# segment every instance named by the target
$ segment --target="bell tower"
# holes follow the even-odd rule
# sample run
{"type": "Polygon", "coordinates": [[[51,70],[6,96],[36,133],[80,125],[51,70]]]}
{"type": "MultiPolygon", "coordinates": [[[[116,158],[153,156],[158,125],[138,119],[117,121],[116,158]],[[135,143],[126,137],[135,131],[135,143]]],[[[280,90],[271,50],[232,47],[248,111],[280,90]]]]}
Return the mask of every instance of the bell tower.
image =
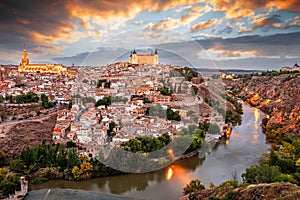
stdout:
{"type": "Polygon", "coordinates": [[[22,56],[21,65],[24,66],[28,65],[29,63],[28,55],[26,49],[25,45],[24,43],[24,48],[22,56]]]}

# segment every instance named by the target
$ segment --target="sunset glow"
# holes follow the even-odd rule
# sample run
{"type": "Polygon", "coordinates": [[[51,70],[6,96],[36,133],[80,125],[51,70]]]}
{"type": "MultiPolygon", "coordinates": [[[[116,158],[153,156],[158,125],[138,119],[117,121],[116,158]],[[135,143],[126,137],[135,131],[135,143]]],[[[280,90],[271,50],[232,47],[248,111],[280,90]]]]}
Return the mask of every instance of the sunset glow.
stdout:
{"type": "MultiPolygon", "coordinates": [[[[252,69],[271,68],[294,63],[299,56],[298,49],[299,44],[297,38],[299,38],[300,24],[299,14],[300,8],[298,1],[272,0],[257,2],[215,0],[201,1],[192,0],[140,1],[135,0],[129,1],[88,1],[78,0],[74,1],[64,0],[52,2],[48,1],[39,2],[37,7],[35,1],[29,0],[24,3],[20,3],[15,0],[0,3],[1,15],[0,37],[2,52],[0,58],[1,63],[17,64],[16,57],[22,49],[24,43],[30,51],[33,63],[46,60],[51,63],[60,63],[66,65],[80,65],[89,53],[102,42],[114,38],[113,46],[102,46],[100,51],[108,55],[116,55],[110,51],[119,48],[123,48],[130,53],[133,46],[117,45],[125,41],[123,37],[114,37],[129,30],[136,30],[126,40],[138,46],[146,37],[156,42],[160,41],[157,46],[161,48],[166,44],[179,41],[183,44],[190,40],[197,40],[202,47],[209,53],[211,58],[219,67],[230,68],[234,67],[252,69]],[[285,44],[290,44],[286,56],[283,58],[281,49],[285,49],[285,44]],[[171,34],[166,34],[166,37],[160,38],[165,31],[175,31],[171,34]],[[187,36],[183,41],[181,34],[187,36]],[[275,58],[282,57],[279,61],[275,58]],[[275,41],[281,41],[278,45],[275,41]],[[139,42],[138,38],[143,38],[139,42]]],[[[102,59],[101,64],[105,65],[108,61],[102,59]]],[[[198,49],[187,49],[197,53],[198,49]]],[[[87,64],[93,63],[93,58],[87,64]]],[[[201,67],[208,66],[204,63],[201,67]]]]}

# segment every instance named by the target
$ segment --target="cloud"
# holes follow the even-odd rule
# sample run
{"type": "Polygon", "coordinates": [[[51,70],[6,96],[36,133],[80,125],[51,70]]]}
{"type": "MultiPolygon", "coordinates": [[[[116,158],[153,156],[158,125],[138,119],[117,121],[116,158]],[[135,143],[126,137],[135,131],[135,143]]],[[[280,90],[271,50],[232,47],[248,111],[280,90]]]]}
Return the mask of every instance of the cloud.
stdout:
{"type": "Polygon", "coordinates": [[[209,28],[216,24],[218,20],[217,18],[212,18],[214,19],[211,19],[205,22],[201,22],[195,25],[190,28],[191,32],[195,32],[205,29],[209,28]]]}
{"type": "Polygon", "coordinates": [[[281,22],[282,22],[281,18],[283,18],[279,15],[275,14],[269,17],[266,17],[260,18],[252,22],[253,27],[252,30],[262,27],[266,28],[273,27],[278,27],[279,24],[279,27],[281,22]]]}
{"type": "Polygon", "coordinates": [[[151,23],[146,24],[145,27],[147,29],[175,29],[179,27],[179,26],[188,25],[192,22],[194,21],[204,14],[211,11],[212,9],[211,7],[206,5],[207,6],[196,6],[191,9],[191,11],[177,19],[172,18],[168,17],[168,18],[159,22],[155,24],[151,23]]]}
{"type": "Polygon", "coordinates": [[[145,22],[142,20],[138,20],[140,21],[135,21],[134,24],[139,25],[143,24],[145,22]]]}
{"type": "Polygon", "coordinates": [[[109,0],[95,1],[89,1],[79,0],[75,1],[67,0],[42,1],[32,0],[23,1],[13,0],[3,0],[0,4],[0,16],[1,20],[0,29],[0,42],[2,46],[7,49],[20,49],[25,42],[29,48],[42,45],[46,48],[50,48],[51,45],[60,45],[63,43],[71,43],[79,40],[82,38],[90,38],[96,41],[95,37],[103,36],[113,30],[116,30],[120,27],[124,26],[127,21],[134,18],[137,14],[143,11],[162,11],[177,6],[197,3],[197,0],[169,0],[153,1],[149,0],[143,1],[138,0],[126,1],[109,0]],[[101,29],[101,35],[96,31],[101,29]]]}
{"type": "Polygon", "coordinates": [[[240,19],[245,17],[249,17],[254,15],[256,9],[264,10],[268,10],[274,8],[278,10],[286,10],[295,12],[299,12],[300,10],[300,1],[296,0],[288,0],[290,1],[282,0],[254,0],[250,1],[230,0],[231,1],[225,0],[210,0],[206,1],[202,1],[208,3],[213,7],[215,11],[217,11],[225,13],[225,17],[229,19],[240,19]]]}

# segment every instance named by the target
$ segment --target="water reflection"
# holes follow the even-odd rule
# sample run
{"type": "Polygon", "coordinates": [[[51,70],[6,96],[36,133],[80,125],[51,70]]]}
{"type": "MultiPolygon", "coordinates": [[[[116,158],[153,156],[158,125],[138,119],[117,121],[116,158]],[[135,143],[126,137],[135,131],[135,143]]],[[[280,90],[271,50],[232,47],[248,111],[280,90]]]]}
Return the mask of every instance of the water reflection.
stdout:
{"type": "Polygon", "coordinates": [[[166,179],[169,180],[173,177],[174,173],[174,169],[173,171],[172,167],[169,167],[166,174],[166,179]]]}
{"type": "MultiPolygon", "coordinates": [[[[251,108],[247,106],[243,106],[244,113],[242,117],[242,125],[234,127],[230,139],[222,142],[213,148],[204,158],[196,156],[183,160],[175,162],[170,166],[154,172],[139,174],[131,174],[119,176],[99,178],[80,182],[57,180],[38,185],[30,186],[30,190],[34,189],[51,188],[71,188],[98,192],[118,194],[124,196],[129,196],[144,199],[178,199],[182,194],[182,188],[191,180],[196,178],[200,179],[207,187],[212,181],[216,186],[226,180],[232,179],[232,174],[236,172],[239,178],[246,168],[259,162],[263,152],[267,151],[268,147],[265,143],[265,136],[260,128],[261,118],[259,110],[251,108]],[[251,144],[252,140],[256,143],[251,144]]],[[[168,153],[172,155],[171,149],[168,153]]]]}
{"type": "Polygon", "coordinates": [[[255,121],[254,122],[254,130],[253,135],[252,144],[257,144],[259,141],[259,136],[258,132],[260,127],[260,113],[258,109],[256,108],[253,109],[254,117],[255,121]]]}

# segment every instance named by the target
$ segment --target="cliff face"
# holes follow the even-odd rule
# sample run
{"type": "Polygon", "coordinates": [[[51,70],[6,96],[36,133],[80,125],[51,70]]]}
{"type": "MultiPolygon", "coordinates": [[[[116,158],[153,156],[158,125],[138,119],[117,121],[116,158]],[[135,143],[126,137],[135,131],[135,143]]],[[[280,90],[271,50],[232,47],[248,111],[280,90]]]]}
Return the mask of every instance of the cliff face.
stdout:
{"type": "MultiPolygon", "coordinates": [[[[265,123],[266,127],[276,127],[282,129],[276,132],[282,132],[282,136],[300,137],[300,76],[297,74],[282,74],[278,76],[254,76],[247,80],[241,80],[230,84],[236,88],[239,88],[236,95],[247,101],[252,105],[259,108],[267,114],[268,121],[265,123]]],[[[268,133],[267,136],[268,139],[268,133]]]]}
{"type": "Polygon", "coordinates": [[[296,185],[289,183],[273,183],[271,184],[258,184],[254,185],[242,186],[235,188],[228,184],[209,189],[206,189],[196,194],[191,194],[193,195],[183,197],[181,200],[193,199],[194,200],[210,200],[208,199],[223,200],[228,199],[233,200],[237,200],[254,199],[259,200],[280,199],[291,200],[300,199],[300,187],[296,185]]]}
{"type": "Polygon", "coordinates": [[[8,159],[12,159],[15,155],[19,155],[21,153],[22,149],[28,147],[42,144],[43,140],[48,144],[52,142],[52,134],[56,121],[56,115],[51,116],[43,118],[44,119],[23,121],[16,123],[13,122],[1,124],[0,136],[0,150],[3,150],[8,157],[8,159]]]}

